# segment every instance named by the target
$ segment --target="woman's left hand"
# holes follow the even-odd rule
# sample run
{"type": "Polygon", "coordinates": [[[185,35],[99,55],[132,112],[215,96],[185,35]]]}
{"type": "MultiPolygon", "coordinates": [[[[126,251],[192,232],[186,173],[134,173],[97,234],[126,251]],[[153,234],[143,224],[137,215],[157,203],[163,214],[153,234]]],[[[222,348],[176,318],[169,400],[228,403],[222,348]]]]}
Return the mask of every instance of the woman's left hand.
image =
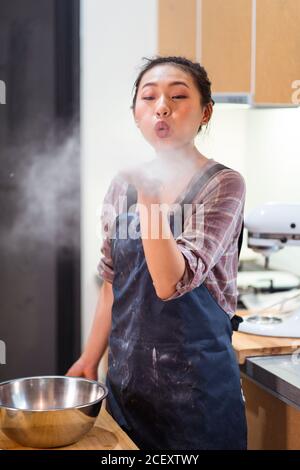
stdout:
{"type": "Polygon", "coordinates": [[[162,203],[161,196],[163,188],[163,182],[158,178],[151,175],[146,171],[142,169],[133,169],[135,170],[125,171],[121,172],[121,174],[126,181],[131,184],[136,188],[138,195],[138,202],[144,204],[158,204],[162,203]]]}

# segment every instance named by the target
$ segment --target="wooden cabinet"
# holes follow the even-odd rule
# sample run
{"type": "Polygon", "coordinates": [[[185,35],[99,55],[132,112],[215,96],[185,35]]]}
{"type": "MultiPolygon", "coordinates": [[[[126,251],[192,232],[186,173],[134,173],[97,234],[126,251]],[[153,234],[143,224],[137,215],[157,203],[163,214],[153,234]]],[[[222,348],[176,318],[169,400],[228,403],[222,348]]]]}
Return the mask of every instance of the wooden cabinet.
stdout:
{"type": "Polygon", "coordinates": [[[201,4],[201,54],[200,52],[201,61],[206,68],[213,85],[214,92],[243,92],[250,93],[251,61],[251,22],[252,0],[202,0],[201,4]]]}
{"type": "Polygon", "coordinates": [[[244,377],[242,380],[242,384],[246,402],[246,407],[248,434],[248,450],[299,450],[300,446],[300,411],[297,409],[285,403],[252,381],[244,377]]]}
{"type": "Polygon", "coordinates": [[[295,105],[292,100],[296,81],[300,79],[300,0],[158,0],[158,52],[162,55],[182,55],[201,62],[206,68],[211,79],[214,94],[251,95],[252,103],[259,105],[295,105]]]}
{"type": "Polygon", "coordinates": [[[160,55],[177,55],[184,56],[192,60],[196,60],[196,39],[197,5],[197,0],[159,0],[158,5],[158,51],[160,55]]]}
{"type": "Polygon", "coordinates": [[[256,42],[255,55],[256,59],[255,66],[255,88],[254,102],[261,104],[292,104],[292,96],[293,92],[292,83],[296,80],[300,80],[300,0],[256,0],[256,42]]]}

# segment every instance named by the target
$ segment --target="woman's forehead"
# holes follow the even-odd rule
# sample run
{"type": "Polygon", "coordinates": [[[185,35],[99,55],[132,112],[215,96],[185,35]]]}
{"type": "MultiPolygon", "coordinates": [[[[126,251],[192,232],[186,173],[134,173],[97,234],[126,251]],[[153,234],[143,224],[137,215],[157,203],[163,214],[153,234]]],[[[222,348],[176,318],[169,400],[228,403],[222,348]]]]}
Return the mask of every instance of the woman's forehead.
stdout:
{"type": "Polygon", "coordinates": [[[140,88],[144,86],[145,84],[150,82],[161,83],[165,83],[177,81],[181,81],[185,83],[190,86],[194,85],[193,79],[191,75],[178,67],[170,64],[159,64],[149,70],[144,74],[140,83],[140,88]]]}

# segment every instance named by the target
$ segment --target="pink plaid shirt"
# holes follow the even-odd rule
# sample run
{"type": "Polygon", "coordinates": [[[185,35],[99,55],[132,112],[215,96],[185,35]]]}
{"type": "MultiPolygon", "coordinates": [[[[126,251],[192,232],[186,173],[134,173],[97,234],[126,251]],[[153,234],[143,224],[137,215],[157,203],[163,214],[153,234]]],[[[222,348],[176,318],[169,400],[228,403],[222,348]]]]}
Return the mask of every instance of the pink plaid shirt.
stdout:
{"type": "MultiPolygon", "coordinates": [[[[200,189],[193,201],[201,211],[202,228],[197,230],[197,237],[194,229],[197,211],[192,213],[184,222],[184,229],[182,234],[176,238],[176,242],[185,259],[186,265],[184,276],[176,285],[176,291],[167,301],[183,295],[204,283],[210,293],[222,309],[231,317],[235,314],[237,301],[238,240],[243,220],[245,197],[245,181],[239,172],[231,169],[224,169],[210,178],[206,184],[200,189]]],[[[98,265],[98,271],[101,278],[112,283],[114,276],[114,268],[111,255],[111,239],[110,234],[115,217],[120,213],[120,199],[126,196],[128,185],[118,174],[112,181],[104,199],[104,207],[101,217],[104,237],[101,249],[102,256],[98,265]],[[113,207],[109,214],[107,207],[113,207]]],[[[203,173],[217,163],[214,159],[209,159],[203,168],[203,173]]],[[[189,184],[181,198],[182,201],[190,188],[189,184]]]]}

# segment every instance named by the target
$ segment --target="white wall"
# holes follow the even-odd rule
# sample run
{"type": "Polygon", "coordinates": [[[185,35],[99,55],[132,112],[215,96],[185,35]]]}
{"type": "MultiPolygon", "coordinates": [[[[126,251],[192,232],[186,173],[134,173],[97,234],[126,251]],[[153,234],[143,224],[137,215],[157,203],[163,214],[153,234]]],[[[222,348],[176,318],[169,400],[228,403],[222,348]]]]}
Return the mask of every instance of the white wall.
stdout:
{"type": "Polygon", "coordinates": [[[239,171],[244,175],[245,171],[246,137],[248,110],[239,108],[226,108],[216,104],[213,113],[208,129],[198,136],[196,140],[197,146],[203,154],[239,171]]]}
{"type": "Polygon", "coordinates": [[[82,313],[83,343],[85,343],[91,324],[97,298],[96,269],[100,253],[100,234],[99,219],[101,203],[109,182],[122,163],[129,160],[146,159],[152,154],[151,149],[140,136],[133,122],[130,109],[133,84],[144,56],[156,55],[156,24],[156,0],[143,1],[139,0],[109,0],[84,0],[81,4],[81,19],[82,23],[81,38],[81,111],[82,165],[81,169],[82,201],[82,313]]]}

